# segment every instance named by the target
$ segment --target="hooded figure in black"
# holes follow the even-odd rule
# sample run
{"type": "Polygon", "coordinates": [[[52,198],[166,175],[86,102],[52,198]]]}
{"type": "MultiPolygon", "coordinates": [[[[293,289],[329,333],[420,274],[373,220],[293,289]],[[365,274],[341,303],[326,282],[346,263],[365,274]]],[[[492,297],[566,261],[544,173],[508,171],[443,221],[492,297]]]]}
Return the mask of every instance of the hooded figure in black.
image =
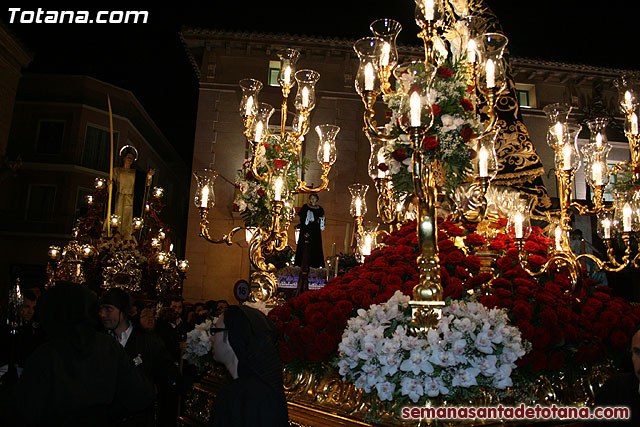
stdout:
{"type": "Polygon", "coordinates": [[[224,364],[231,374],[233,381],[221,389],[214,401],[211,413],[210,426],[219,427],[223,426],[272,427],[288,426],[288,414],[283,385],[282,363],[278,355],[276,344],[277,330],[274,324],[260,311],[244,306],[230,306],[218,320],[214,329],[213,348],[214,359],[224,364]]]}
{"type": "Polygon", "coordinates": [[[43,294],[39,302],[39,312],[42,325],[47,335],[47,342],[38,348],[27,361],[22,376],[16,385],[14,410],[20,426],[101,426],[112,425],[113,421],[151,405],[153,393],[152,384],[136,369],[121,346],[108,335],[96,332],[96,319],[97,301],[95,296],[79,285],[71,283],[60,283],[43,294]]]}

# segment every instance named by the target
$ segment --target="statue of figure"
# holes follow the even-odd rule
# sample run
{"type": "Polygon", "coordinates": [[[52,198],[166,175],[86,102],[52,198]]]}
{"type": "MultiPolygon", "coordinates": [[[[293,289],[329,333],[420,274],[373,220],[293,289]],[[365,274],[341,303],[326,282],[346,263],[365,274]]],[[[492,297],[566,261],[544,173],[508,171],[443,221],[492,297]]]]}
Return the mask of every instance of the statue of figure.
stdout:
{"type": "MultiPolygon", "coordinates": [[[[136,179],[136,169],[132,166],[138,157],[138,152],[133,146],[127,145],[122,147],[119,154],[122,161],[122,166],[113,168],[113,179],[116,186],[115,205],[114,213],[119,216],[120,220],[119,231],[123,238],[130,239],[132,234],[132,230],[134,198],[136,179]]],[[[155,169],[150,169],[147,174],[145,183],[148,187],[155,172],[155,169]]]]}
{"type": "Polygon", "coordinates": [[[294,265],[302,267],[303,272],[308,271],[309,267],[320,268],[324,268],[324,257],[323,253],[321,232],[324,228],[325,217],[323,208],[318,204],[319,198],[317,194],[311,194],[307,204],[303,205],[298,214],[300,218],[300,223],[296,226],[300,231],[297,244],[296,255],[294,265]]]}

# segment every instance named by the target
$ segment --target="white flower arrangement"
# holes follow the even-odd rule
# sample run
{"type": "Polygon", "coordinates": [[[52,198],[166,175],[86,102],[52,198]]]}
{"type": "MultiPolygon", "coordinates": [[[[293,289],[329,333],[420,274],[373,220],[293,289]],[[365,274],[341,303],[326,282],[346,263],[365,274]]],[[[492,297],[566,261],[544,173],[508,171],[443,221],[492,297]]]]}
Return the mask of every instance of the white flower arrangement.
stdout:
{"type": "Polygon", "coordinates": [[[183,359],[194,365],[201,370],[211,366],[213,362],[211,351],[212,349],[212,340],[211,329],[215,323],[216,320],[207,319],[206,321],[198,325],[191,331],[187,333],[186,344],[183,359]]]}
{"type": "Polygon", "coordinates": [[[338,366],[340,373],[345,380],[353,381],[356,387],[368,392],[375,390],[380,401],[409,400],[414,403],[423,403],[429,398],[440,396],[452,397],[474,386],[503,389],[512,385],[511,374],[516,367],[515,361],[525,355],[529,348],[529,343],[523,342],[518,328],[510,325],[504,309],[488,309],[478,302],[453,301],[443,309],[441,319],[436,327],[419,336],[410,335],[408,329],[411,319],[410,298],[398,291],[384,304],[371,306],[368,310],[359,309],[357,316],[349,320],[339,345],[338,366]]]}

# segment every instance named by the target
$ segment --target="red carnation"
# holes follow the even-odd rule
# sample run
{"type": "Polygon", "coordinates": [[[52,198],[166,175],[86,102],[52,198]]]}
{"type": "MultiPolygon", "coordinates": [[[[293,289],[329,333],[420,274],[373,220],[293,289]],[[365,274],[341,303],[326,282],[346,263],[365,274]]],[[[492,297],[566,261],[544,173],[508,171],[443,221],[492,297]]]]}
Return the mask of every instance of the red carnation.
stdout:
{"type": "Polygon", "coordinates": [[[422,143],[423,148],[427,150],[433,150],[437,148],[439,144],[439,140],[435,136],[431,135],[427,135],[424,139],[422,143]]]}
{"type": "Polygon", "coordinates": [[[474,133],[473,129],[469,126],[464,126],[461,131],[461,136],[464,141],[468,141],[472,138],[474,137],[474,133]]]}
{"type": "Polygon", "coordinates": [[[399,148],[392,152],[392,158],[397,161],[400,162],[404,161],[407,157],[407,154],[405,149],[403,148],[399,148]]]}
{"type": "Polygon", "coordinates": [[[533,314],[533,309],[530,304],[522,301],[518,301],[514,303],[514,304],[511,310],[511,315],[514,320],[524,321],[528,322],[533,314]]]}
{"type": "Polygon", "coordinates": [[[384,163],[379,163],[378,166],[377,166],[380,171],[384,172],[389,170],[388,166],[384,163]]]}
{"type": "Polygon", "coordinates": [[[507,270],[511,269],[514,265],[514,260],[510,258],[506,257],[505,257],[498,259],[496,264],[499,269],[504,271],[507,270]]]}
{"type": "Polygon", "coordinates": [[[282,159],[275,159],[273,163],[274,168],[277,170],[281,169],[282,168],[286,165],[286,161],[282,159]]]}
{"type": "Polygon", "coordinates": [[[473,111],[474,107],[471,101],[465,98],[461,98],[463,99],[460,99],[460,104],[465,111],[473,111]]]}
{"type": "Polygon", "coordinates": [[[459,250],[454,250],[447,254],[445,258],[445,262],[451,264],[457,265],[462,263],[464,261],[465,257],[459,250]]]}
{"type": "Polygon", "coordinates": [[[432,111],[434,116],[439,116],[442,111],[442,108],[435,104],[431,106],[432,111]]]}
{"type": "Polygon", "coordinates": [[[481,235],[477,233],[470,233],[466,238],[466,242],[473,246],[481,246],[485,244],[486,242],[485,238],[481,235]]]}
{"type": "Polygon", "coordinates": [[[453,77],[454,73],[451,69],[445,67],[441,67],[437,69],[437,76],[443,79],[447,79],[453,77]]]}
{"type": "Polygon", "coordinates": [[[264,189],[261,188],[257,190],[258,197],[259,196],[261,197],[264,196],[265,192],[264,189]]]}
{"type": "Polygon", "coordinates": [[[500,301],[498,297],[494,295],[485,295],[479,299],[479,302],[488,308],[493,308],[498,306],[500,301]]]}
{"type": "Polygon", "coordinates": [[[263,145],[265,149],[269,149],[270,148],[270,144],[266,143],[263,143],[263,145]]]}

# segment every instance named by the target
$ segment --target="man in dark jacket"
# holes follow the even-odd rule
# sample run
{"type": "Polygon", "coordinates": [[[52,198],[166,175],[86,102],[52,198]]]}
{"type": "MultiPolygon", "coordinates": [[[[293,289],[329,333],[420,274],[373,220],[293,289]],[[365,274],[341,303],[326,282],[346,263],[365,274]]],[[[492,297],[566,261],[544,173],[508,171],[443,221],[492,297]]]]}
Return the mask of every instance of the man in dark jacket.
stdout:
{"type": "MultiPolygon", "coordinates": [[[[144,372],[147,377],[157,387],[158,415],[158,420],[166,423],[175,425],[175,419],[171,420],[162,415],[162,411],[168,407],[162,403],[174,396],[179,378],[178,368],[171,358],[164,344],[156,334],[133,324],[128,317],[131,301],[129,295],[123,290],[119,288],[114,288],[106,291],[101,298],[98,313],[103,326],[120,343],[135,365],[144,372]]],[[[137,421],[144,423],[152,423],[154,417],[151,413],[146,421],[137,421]]]]}
{"type": "Polygon", "coordinates": [[[95,296],[79,285],[70,283],[60,283],[43,294],[38,303],[41,322],[47,336],[47,342],[36,349],[27,362],[22,375],[15,388],[13,409],[16,418],[7,425],[36,426],[111,426],[115,420],[148,408],[152,405],[153,389],[151,384],[133,365],[122,348],[111,337],[96,331],[95,314],[97,303],[95,296]]]}

